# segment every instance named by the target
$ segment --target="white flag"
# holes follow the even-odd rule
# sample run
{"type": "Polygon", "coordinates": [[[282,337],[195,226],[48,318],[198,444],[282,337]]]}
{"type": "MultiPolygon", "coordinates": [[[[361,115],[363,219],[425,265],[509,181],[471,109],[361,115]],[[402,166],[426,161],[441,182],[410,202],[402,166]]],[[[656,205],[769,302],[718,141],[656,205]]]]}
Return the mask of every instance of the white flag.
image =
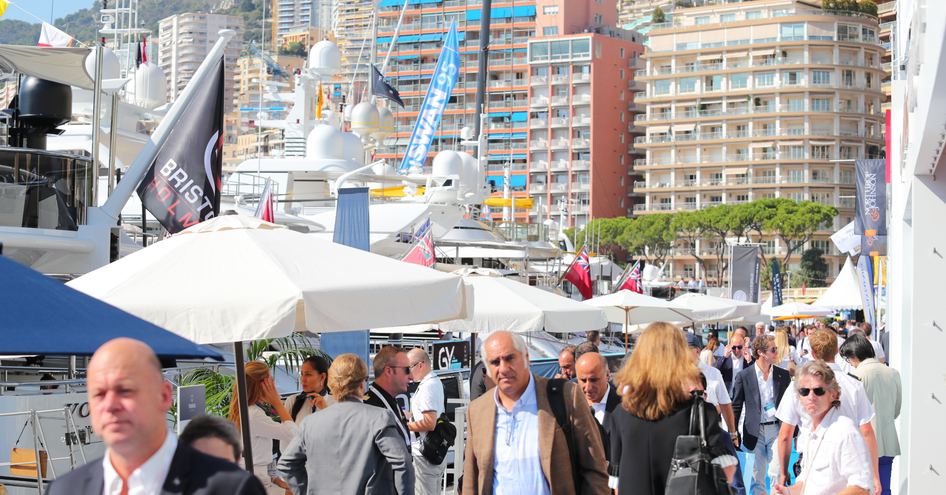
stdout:
{"type": "Polygon", "coordinates": [[[59,29],[49,23],[43,22],[40,37],[37,46],[48,47],[69,47],[72,43],[73,39],[71,36],[59,29]]]}

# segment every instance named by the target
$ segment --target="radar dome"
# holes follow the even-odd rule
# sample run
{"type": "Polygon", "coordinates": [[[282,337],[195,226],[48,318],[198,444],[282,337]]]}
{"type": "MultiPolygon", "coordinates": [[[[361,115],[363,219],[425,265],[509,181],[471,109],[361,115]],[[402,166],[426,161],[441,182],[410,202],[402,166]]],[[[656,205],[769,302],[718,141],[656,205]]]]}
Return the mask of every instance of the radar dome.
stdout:
{"type": "Polygon", "coordinates": [[[395,119],[389,108],[383,107],[379,109],[379,121],[378,128],[374,135],[378,140],[380,140],[394,132],[395,128],[395,119]]]}
{"type": "Polygon", "coordinates": [[[349,160],[360,163],[364,161],[364,148],[361,140],[355,133],[342,133],[343,143],[343,158],[349,160]]]}
{"type": "Polygon", "coordinates": [[[306,158],[321,159],[336,159],[340,160],[345,158],[344,147],[345,139],[341,131],[332,126],[323,124],[315,125],[309,134],[306,141],[306,158]]]}
{"type": "MultiPolygon", "coordinates": [[[[120,65],[118,57],[114,54],[112,50],[106,47],[103,52],[102,79],[116,79],[120,77],[120,65]]],[[[86,71],[94,81],[96,72],[95,68],[96,56],[96,52],[100,47],[96,46],[90,51],[85,60],[84,64],[86,71]]]]}
{"type": "Polygon", "coordinates": [[[135,73],[133,90],[135,99],[134,102],[139,106],[149,109],[153,109],[166,103],[167,97],[166,79],[163,70],[156,64],[152,62],[147,62],[140,65],[135,73]]]}
{"type": "Polygon", "coordinates": [[[310,49],[307,63],[309,69],[317,74],[324,76],[332,76],[338,73],[340,69],[340,52],[338,47],[333,41],[323,40],[317,43],[310,49]]]}
{"type": "Polygon", "coordinates": [[[449,176],[453,175],[460,176],[463,168],[463,161],[458,152],[451,150],[445,150],[440,152],[434,157],[432,165],[432,175],[439,177],[449,176]]]}
{"type": "Polygon", "coordinates": [[[354,106],[351,112],[351,129],[361,135],[369,134],[379,127],[380,116],[377,108],[367,101],[363,101],[354,106]]]}
{"type": "Polygon", "coordinates": [[[397,172],[394,165],[384,160],[382,160],[374,164],[371,169],[373,174],[380,175],[396,175],[397,172]]]}

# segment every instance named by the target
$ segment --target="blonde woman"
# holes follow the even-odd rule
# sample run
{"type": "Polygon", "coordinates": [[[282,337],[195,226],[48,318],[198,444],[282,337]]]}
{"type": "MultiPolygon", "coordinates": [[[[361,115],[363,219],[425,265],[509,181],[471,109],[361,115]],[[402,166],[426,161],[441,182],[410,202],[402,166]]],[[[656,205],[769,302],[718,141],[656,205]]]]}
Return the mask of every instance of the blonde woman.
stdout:
{"type": "Polygon", "coordinates": [[[773,363],[774,365],[789,371],[790,375],[794,376],[796,367],[802,363],[794,346],[789,345],[788,332],[783,328],[778,328],[775,334],[775,344],[777,349],[776,356],[773,363]]]}
{"type": "Polygon", "coordinates": [[[715,366],[716,358],[716,351],[719,346],[719,342],[717,336],[712,334],[709,337],[707,344],[700,353],[699,358],[701,362],[710,367],[715,366]]]}
{"type": "MultiPolygon", "coordinates": [[[[694,400],[690,392],[701,387],[700,373],[680,329],[668,323],[659,322],[649,325],[639,338],[636,348],[615,378],[617,389],[623,391],[621,407],[616,408],[608,418],[611,443],[611,469],[618,468],[618,474],[611,479],[611,486],[624,494],[658,495],[664,493],[677,436],[688,434],[691,408],[694,400]]],[[[704,402],[703,407],[708,445],[716,463],[723,467],[730,482],[738,459],[730,455],[720,435],[719,416],[714,407],[704,402]]]]}
{"type": "MultiPolygon", "coordinates": [[[[253,361],[246,364],[245,368],[248,410],[253,460],[253,473],[260,479],[269,495],[285,495],[285,489],[277,485],[268,473],[268,469],[273,460],[273,440],[279,440],[281,448],[285,449],[293,438],[299,431],[290,414],[284,405],[276,389],[274,381],[266,364],[260,361],[253,361]],[[259,405],[268,404],[280,418],[281,422],[277,422],[270,418],[259,405]]],[[[229,417],[239,430],[241,426],[239,406],[237,399],[237,383],[234,384],[229,417]]]]}

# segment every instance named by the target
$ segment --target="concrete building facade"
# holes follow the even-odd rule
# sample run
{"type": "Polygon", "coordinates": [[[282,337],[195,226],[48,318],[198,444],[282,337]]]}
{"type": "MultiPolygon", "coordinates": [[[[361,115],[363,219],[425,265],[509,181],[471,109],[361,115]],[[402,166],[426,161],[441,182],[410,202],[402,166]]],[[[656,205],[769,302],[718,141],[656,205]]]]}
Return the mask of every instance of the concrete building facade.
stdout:
{"type": "MultiPolygon", "coordinates": [[[[816,201],[837,207],[840,212],[831,229],[821,232],[807,247],[820,247],[828,256],[829,276],[835,276],[843,260],[827,236],[854,219],[854,159],[882,156],[884,126],[881,89],[883,48],[878,44],[878,18],[861,14],[833,14],[824,12],[815,0],[762,0],[675,10],[673,22],[652,26],[649,52],[644,56],[648,67],[637,75],[647,85],[637,100],[646,103],[647,111],[637,119],[648,131],[634,142],[647,156],[635,161],[634,169],[645,176],[633,189],[644,194],[645,202],[634,207],[634,214],[662,213],[746,202],[763,198],[785,198],[816,201]]],[[[672,257],[671,272],[675,276],[702,277],[694,257],[680,250],[672,257]]],[[[776,239],[768,239],[763,247],[767,255],[784,254],[785,247],[776,239]]],[[[715,274],[714,261],[708,261],[707,272],[715,274]]],[[[683,247],[702,253],[704,245],[683,247]]]]}

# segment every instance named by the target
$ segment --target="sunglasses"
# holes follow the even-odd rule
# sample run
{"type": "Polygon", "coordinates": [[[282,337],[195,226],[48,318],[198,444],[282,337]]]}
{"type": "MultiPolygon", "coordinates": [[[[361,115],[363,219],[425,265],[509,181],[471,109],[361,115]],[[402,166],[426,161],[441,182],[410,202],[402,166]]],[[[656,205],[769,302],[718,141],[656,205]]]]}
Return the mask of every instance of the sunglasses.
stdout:
{"type": "Polygon", "coordinates": [[[396,370],[401,370],[405,373],[403,374],[409,375],[411,372],[411,367],[409,366],[397,367],[399,366],[389,366],[387,367],[396,370]]]}
{"type": "Polygon", "coordinates": [[[742,350],[743,348],[743,346],[741,345],[735,345],[737,346],[732,346],[732,349],[735,350],[742,350]]]}
{"type": "Polygon", "coordinates": [[[766,351],[769,353],[777,353],[777,348],[771,348],[766,351]]]}
{"type": "Polygon", "coordinates": [[[812,391],[817,396],[823,396],[827,391],[822,387],[818,387],[816,388],[798,388],[798,393],[803,397],[807,397],[812,391]]]}

